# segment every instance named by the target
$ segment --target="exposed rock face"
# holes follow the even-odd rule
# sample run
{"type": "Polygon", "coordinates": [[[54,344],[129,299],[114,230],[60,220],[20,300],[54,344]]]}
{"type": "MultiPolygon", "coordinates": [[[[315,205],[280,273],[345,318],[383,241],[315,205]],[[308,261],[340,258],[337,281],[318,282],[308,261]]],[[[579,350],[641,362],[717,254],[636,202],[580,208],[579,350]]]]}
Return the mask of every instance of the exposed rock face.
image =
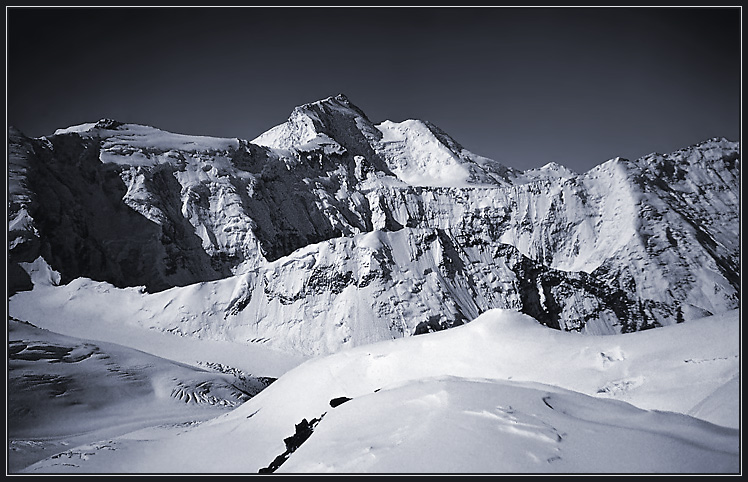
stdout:
{"type": "MultiPolygon", "coordinates": [[[[333,352],[340,346],[353,345],[439,330],[470,321],[489,308],[507,308],[530,314],[542,323],[557,329],[613,334],[621,322],[637,320],[636,302],[625,293],[585,273],[569,273],[549,268],[522,255],[512,246],[497,242],[478,242],[470,246],[460,246],[449,232],[436,229],[405,228],[395,232],[376,231],[351,237],[343,237],[310,246],[243,276],[225,313],[225,324],[237,327],[232,334],[237,339],[283,339],[293,347],[308,345],[305,352],[333,352]]],[[[196,325],[183,327],[188,331],[200,328],[196,325]]]]}
{"type": "Polygon", "coordinates": [[[82,276],[109,281],[119,286],[144,285],[154,290],[216,278],[231,272],[212,267],[209,253],[203,250],[193,227],[181,213],[181,188],[171,171],[166,171],[157,164],[146,167],[105,163],[101,160],[106,153],[100,138],[66,133],[36,140],[17,136],[11,139],[11,149],[25,151],[24,170],[12,175],[16,184],[29,192],[25,197],[15,197],[11,192],[10,226],[11,260],[30,261],[41,255],[63,275],[63,282],[82,276]]]}
{"type": "Polygon", "coordinates": [[[151,292],[234,276],[237,287],[221,323],[228,338],[285,337],[307,352],[328,352],[343,346],[441,329],[470,320],[491,307],[518,309],[557,329],[608,333],[667,324],[739,306],[739,208],[740,170],[739,143],[715,138],[671,154],[653,154],[637,160],[612,159],[581,175],[554,164],[523,173],[470,153],[435,126],[421,121],[373,123],[343,95],[297,107],[287,122],[250,141],[173,134],[149,127],[106,120],[60,130],[53,135],[32,140],[12,128],[9,135],[9,291],[30,289],[30,280],[18,264],[42,257],[67,281],[82,276],[122,286],[145,286],[151,292]]]}

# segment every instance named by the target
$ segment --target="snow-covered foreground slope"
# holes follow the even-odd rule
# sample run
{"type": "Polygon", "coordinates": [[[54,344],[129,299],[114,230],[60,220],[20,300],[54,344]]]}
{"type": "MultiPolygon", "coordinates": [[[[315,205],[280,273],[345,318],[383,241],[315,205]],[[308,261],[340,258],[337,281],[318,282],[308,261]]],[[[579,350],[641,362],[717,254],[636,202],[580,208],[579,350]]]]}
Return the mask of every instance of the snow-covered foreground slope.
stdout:
{"type": "Polygon", "coordinates": [[[196,423],[216,416],[239,405],[263,389],[273,379],[222,372],[207,364],[202,368],[182,364],[119,345],[69,337],[38,328],[30,324],[11,319],[8,325],[8,406],[9,470],[13,472],[35,461],[59,452],[67,447],[127,433],[138,428],[162,424],[196,423]]]}
{"type": "Polygon", "coordinates": [[[16,318],[64,335],[120,344],[193,366],[205,362],[218,363],[260,376],[277,377],[306,358],[298,353],[284,352],[265,346],[264,340],[243,340],[238,343],[211,337],[211,322],[222,320],[236,282],[231,279],[198,284],[152,294],[146,293],[142,287],[118,289],[108,283],[79,278],[66,285],[56,286],[59,275],[40,259],[25,268],[30,272],[34,285],[34,290],[16,294],[8,300],[9,314],[16,318]],[[205,329],[202,334],[180,329],[181,325],[201,326],[205,329]]]}
{"type": "Polygon", "coordinates": [[[214,472],[253,473],[270,468],[280,472],[507,472],[640,473],[659,472],[714,473],[739,472],[739,315],[737,311],[659,329],[614,336],[592,336],[551,330],[524,314],[494,309],[468,324],[440,332],[362,346],[328,356],[312,359],[289,371],[262,392],[229,413],[193,427],[152,427],[66,451],[62,456],[45,459],[24,470],[29,473],[56,472],[214,472]]]}

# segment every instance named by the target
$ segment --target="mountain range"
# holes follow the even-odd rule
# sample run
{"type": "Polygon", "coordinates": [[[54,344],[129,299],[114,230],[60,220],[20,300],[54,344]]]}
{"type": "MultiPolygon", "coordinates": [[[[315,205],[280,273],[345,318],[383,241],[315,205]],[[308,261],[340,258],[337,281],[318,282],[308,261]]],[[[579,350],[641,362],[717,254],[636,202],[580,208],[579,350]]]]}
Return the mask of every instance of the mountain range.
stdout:
{"type": "MultiPolygon", "coordinates": [[[[9,135],[9,283],[11,293],[31,287],[27,273],[18,266],[41,257],[60,274],[62,284],[81,276],[121,287],[144,286],[149,293],[213,281],[233,284],[232,299],[210,300],[222,309],[204,326],[189,325],[184,329],[234,340],[266,339],[276,346],[312,353],[330,353],[343,346],[436,330],[461,324],[492,308],[516,309],[555,329],[611,334],[670,324],[736,308],[739,303],[739,143],[714,138],[673,153],[649,155],[634,161],[615,157],[580,175],[554,164],[523,172],[471,153],[431,123],[413,120],[374,124],[342,94],[295,108],[287,121],[251,141],[178,135],[150,127],[105,120],[58,130],[54,135],[33,140],[12,129],[9,135]]],[[[173,317],[153,323],[157,329],[175,330],[173,317]]]]}
{"type": "MultiPolygon", "coordinates": [[[[194,423],[231,409],[230,419],[251,418],[250,407],[267,407],[254,423],[274,426],[264,438],[277,437],[237,470],[278,469],[298,445],[278,446],[280,429],[268,416],[291,423],[308,437],[320,422],[324,404],[340,396],[338,404],[377,390],[383,381],[418,382],[432,395],[474,392],[482,404],[504,390],[515,390],[519,405],[538,396],[567,415],[611,426],[611,418],[589,415],[615,409],[576,397],[576,392],[645,403],[631,393],[650,393],[658,362],[584,385],[586,353],[577,343],[606,344],[593,363],[629,367],[617,339],[635,334],[641,340],[668,340],[664,332],[680,333],[671,353],[688,346],[685,326],[730,326],[740,306],[740,143],[721,138],[708,139],[672,153],[653,153],[632,161],[616,156],[581,174],[554,163],[522,172],[471,152],[429,121],[373,122],[343,94],[296,107],[286,121],[251,140],[175,134],[154,127],[106,119],[59,129],[52,135],[32,139],[11,126],[8,133],[8,280],[11,368],[16,442],[37,437],[52,440],[22,406],[36,398],[52,398],[72,392],[80,372],[61,372],[88,364],[83,373],[123,372],[135,382],[138,408],[161,414],[163,397],[210,407],[178,412],[194,423]],[[513,346],[510,351],[527,363],[567,363],[577,380],[541,376],[539,369],[518,377],[537,385],[503,386],[513,377],[505,370],[475,366],[466,372],[445,366],[467,347],[449,340],[450,333],[460,333],[481,355],[504,349],[500,325],[532,354],[544,343],[533,362],[513,346]],[[438,334],[445,367],[432,359],[388,365],[386,380],[372,374],[368,356],[387,357],[387,347],[412,347],[413,355],[427,352],[438,334]],[[337,394],[307,386],[312,376],[323,379],[346,359],[365,373],[357,385],[341,372],[327,386],[352,391],[337,394]],[[268,410],[296,392],[314,393],[305,409],[282,413],[268,410]],[[122,347],[149,353],[159,361],[121,353],[122,347]],[[500,385],[476,385],[475,376],[501,380],[500,385]],[[284,374],[298,363],[296,387],[284,374]],[[423,342],[389,345],[415,336],[423,342]],[[55,362],[59,369],[51,376],[46,364],[55,362]],[[280,356],[282,368],[266,366],[280,356]],[[655,328],[663,335],[636,333],[655,328]],[[481,333],[493,341],[480,345],[481,333]]],[[[705,416],[708,397],[735,384],[736,350],[721,351],[708,340],[699,339],[701,359],[727,359],[730,365],[683,405],[653,403],[650,408],[705,416]]],[[[520,419],[526,437],[559,442],[566,436],[548,428],[552,421],[526,413],[520,419]]],[[[63,400],[39,409],[57,413],[47,427],[59,426],[78,412],[63,400]]],[[[148,425],[116,405],[107,415],[141,428],[148,425]]],[[[423,467],[388,462],[369,466],[376,471],[424,471],[423,467]]],[[[663,433],[689,438],[697,432],[666,428],[677,422],[658,418],[663,433]]],[[[518,422],[510,406],[485,417],[518,422]]],[[[672,472],[679,461],[667,459],[645,467],[672,472]]],[[[327,471],[295,455],[297,470],[327,471]]],[[[583,459],[550,471],[585,471],[583,459]]],[[[727,441],[709,427],[707,438],[722,447],[727,441]]],[[[23,447],[23,466],[41,458],[23,447]]],[[[395,406],[400,398],[388,393],[375,398],[395,406]]],[[[364,470],[338,461],[331,470],[364,470]]],[[[698,380],[701,372],[682,373],[682,382],[698,380]]],[[[129,391],[106,378],[113,394],[129,391]]],[[[44,457],[62,447],[45,442],[44,457]]],[[[619,430],[644,430],[644,422],[635,423],[619,430]]],[[[400,384],[404,396],[424,395],[400,384]]],[[[646,341],[645,359],[657,356],[646,341]]],[[[199,432],[217,438],[222,428],[199,432]]],[[[502,471],[501,466],[480,464],[487,471],[502,471]]],[[[359,402],[366,414],[378,406],[359,402]]],[[[732,337],[724,327],[720,342],[732,337]]],[[[153,460],[137,471],[151,471],[153,460]]],[[[696,463],[683,470],[705,470],[696,463]]],[[[177,469],[168,464],[155,471],[177,469]]]]}

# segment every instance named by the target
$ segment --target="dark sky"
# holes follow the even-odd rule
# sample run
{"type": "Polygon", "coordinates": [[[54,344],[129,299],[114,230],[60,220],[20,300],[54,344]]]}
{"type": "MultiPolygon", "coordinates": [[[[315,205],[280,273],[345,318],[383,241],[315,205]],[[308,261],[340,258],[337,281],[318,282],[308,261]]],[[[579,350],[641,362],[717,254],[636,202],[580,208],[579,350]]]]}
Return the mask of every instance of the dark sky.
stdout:
{"type": "Polygon", "coordinates": [[[374,121],[430,120],[471,151],[523,170],[555,161],[580,173],[617,155],[633,159],[652,152],[669,152],[718,135],[739,141],[741,113],[740,8],[732,8],[342,8],[223,8],[186,8],[7,8],[7,122],[33,138],[53,133],[55,129],[107,117],[179,133],[251,139],[287,119],[293,107],[343,92],[374,121]]]}

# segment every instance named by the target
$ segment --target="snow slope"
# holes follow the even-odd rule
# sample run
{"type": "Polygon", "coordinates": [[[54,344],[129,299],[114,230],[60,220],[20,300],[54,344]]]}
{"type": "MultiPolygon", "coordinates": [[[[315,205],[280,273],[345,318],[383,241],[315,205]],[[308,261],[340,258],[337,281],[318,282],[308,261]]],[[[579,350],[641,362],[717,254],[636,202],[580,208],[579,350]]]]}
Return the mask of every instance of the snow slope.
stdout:
{"type": "Polygon", "coordinates": [[[509,185],[521,175],[515,171],[487,158],[473,154],[462,147],[437,127],[427,122],[418,120],[408,120],[398,123],[386,121],[375,126],[382,134],[382,138],[372,142],[375,149],[395,175],[409,185],[439,187],[456,187],[509,185]]]}
{"type": "Polygon", "coordinates": [[[514,311],[494,310],[465,325],[441,332],[364,346],[328,356],[312,359],[291,370],[259,394],[231,412],[192,428],[153,427],[64,452],[66,457],[48,458],[23,470],[28,473],[61,472],[212,472],[253,473],[272,466],[277,472],[492,473],[737,473],[740,466],[739,437],[736,400],[739,346],[739,314],[735,312],[660,329],[615,336],[588,336],[549,329],[514,311]],[[708,420],[696,418],[696,414],[710,414],[708,420]]]}
{"type": "Polygon", "coordinates": [[[119,345],[64,336],[12,319],[8,323],[8,405],[9,470],[13,472],[37,460],[53,455],[68,446],[96,442],[101,438],[125,434],[138,428],[168,423],[177,424],[198,422],[211,418],[241,404],[266,386],[269,379],[237,376],[206,368],[192,367],[119,345]]]}
{"type": "Polygon", "coordinates": [[[102,162],[109,162],[133,165],[143,164],[148,165],[153,164],[149,154],[162,153],[172,151],[196,152],[226,151],[240,147],[238,139],[178,134],[169,132],[149,126],[123,123],[110,119],[102,119],[94,123],[87,123],[56,130],[54,136],[74,133],[86,137],[102,138],[104,141],[100,158],[102,162]]]}
{"type": "Polygon", "coordinates": [[[219,319],[223,316],[220,303],[228,303],[234,284],[233,280],[203,283],[152,294],[147,293],[142,287],[119,289],[108,283],[79,278],[66,285],[58,285],[60,275],[50,268],[41,258],[26,266],[34,283],[34,290],[17,294],[9,299],[9,315],[63,335],[104,342],[117,343],[165,358],[194,366],[205,362],[218,363],[258,376],[277,377],[306,358],[298,353],[283,352],[266,346],[262,340],[243,340],[239,343],[183,331],[177,328],[186,321],[195,320],[209,332],[211,317],[219,319]],[[154,319],[169,319],[172,324],[163,329],[150,323],[154,319]]]}

